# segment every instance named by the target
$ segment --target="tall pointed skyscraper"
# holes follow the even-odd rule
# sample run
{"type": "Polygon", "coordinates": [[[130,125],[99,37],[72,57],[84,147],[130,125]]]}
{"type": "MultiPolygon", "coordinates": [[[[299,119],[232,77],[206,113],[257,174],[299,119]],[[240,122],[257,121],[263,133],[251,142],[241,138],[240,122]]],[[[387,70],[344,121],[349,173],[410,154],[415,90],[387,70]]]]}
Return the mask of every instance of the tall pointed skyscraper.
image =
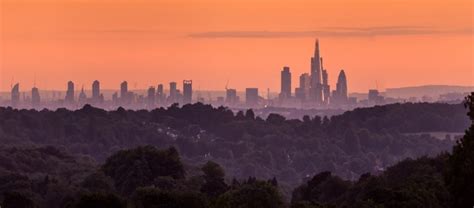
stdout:
{"type": "Polygon", "coordinates": [[[320,84],[321,82],[321,67],[320,58],[319,44],[319,40],[317,39],[316,38],[314,55],[311,60],[311,72],[312,80],[313,84],[320,84]]]}
{"type": "Polygon", "coordinates": [[[320,59],[319,42],[316,38],[314,55],[311,59],[311,83],[310,96],[310,100],[317,103],[317,104],[321,104],[323,100],[323,92],[321,80],[322,75],[321,74],[321,66],[320,59]]]}

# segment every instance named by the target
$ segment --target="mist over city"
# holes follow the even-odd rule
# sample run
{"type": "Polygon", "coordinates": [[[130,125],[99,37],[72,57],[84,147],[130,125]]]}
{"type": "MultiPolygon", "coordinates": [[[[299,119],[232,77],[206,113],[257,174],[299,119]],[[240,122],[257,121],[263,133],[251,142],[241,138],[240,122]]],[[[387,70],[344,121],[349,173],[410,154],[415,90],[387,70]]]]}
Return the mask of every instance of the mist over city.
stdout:
{"type": "Polygon", "coordinates": [[[317,1],[244,0],[238,1],[190,0],[90,1],[68,0],[0,0],[0,208],[310,208],[424,207],[429,208],[474,207],[474,23],[474,3],[468,0],[442,1],[357,0],[317,1]]]}

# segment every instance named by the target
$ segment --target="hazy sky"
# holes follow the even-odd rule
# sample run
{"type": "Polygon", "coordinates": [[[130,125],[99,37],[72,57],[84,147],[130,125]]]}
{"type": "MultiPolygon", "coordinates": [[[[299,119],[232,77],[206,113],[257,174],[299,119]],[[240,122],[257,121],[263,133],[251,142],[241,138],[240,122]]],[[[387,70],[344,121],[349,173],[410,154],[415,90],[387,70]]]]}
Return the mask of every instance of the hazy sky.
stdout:
{"type": "Polygon", "coordinates": [[[194,80],[194,89],[216,89],[223,90],[228,79],[230,88],[260,87],[263,93],[268,87],[273,91],[279,91],[280,73],[283,66],[290,66],[293,77],[293,88],[297,86],[299,74],[310,71],[310,58],[313,53],[315,38],[319,38],[324,65],[328,70],[330,82],[334,89],[340,68],[347,72],[349,92],[365,92],[378,84],[379,88],[431,84],[474,85],[474,0],[272,0],[30,0],[0,0],[1,35],[0,48],[0,90],[9,90],[11,82],[20,82],[22,91],[31,89],[35,79],[39,89],[65,89],[67,80],[73,80],[80,89],[81,84],[89,89],[93,80],[100,80],[103,88],[117,88],[122,80],[128,80],[131,88],[143,88],[160,83],[168,85],[169,81],[194,80]]]}

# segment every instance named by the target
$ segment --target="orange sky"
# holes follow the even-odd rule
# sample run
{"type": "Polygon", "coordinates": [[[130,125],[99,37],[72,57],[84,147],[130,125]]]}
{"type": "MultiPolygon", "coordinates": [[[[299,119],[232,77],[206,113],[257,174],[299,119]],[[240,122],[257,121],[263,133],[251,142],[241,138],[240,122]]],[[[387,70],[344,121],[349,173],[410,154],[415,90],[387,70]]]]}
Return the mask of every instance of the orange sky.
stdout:
{"type": "Polygon", "coordinates": [[[293,76],[293,88],[297,86],[300,73],[309,72],[315,37],[319,38],[324,64],[329,72],[330,84],[334,87],[339,69],[345,69],[350,92],[366,92],[368,88],[374,88],[377,82],[380,88],[430,84],[474,85],[474,4],[472,0],[293,0],[62,0],[0,0],[1,13],[0,90],[9,90],[12,80],[21,83],[21,90],[28,90],[33,86],[35,75],[39,89],[65,89],[67,80],[72,80],[79,86],[84,85],[88,89],[94,79],[101,80],[102,88],[117,89],[121,80],[128,80],[132,89],[187,79],[194,79],[194,89],[223,89],[228,79],[230,87],[242,90],[246,87],[256,87],[278,91],[280,70],[285,65],[290,66],[293,76]]]}

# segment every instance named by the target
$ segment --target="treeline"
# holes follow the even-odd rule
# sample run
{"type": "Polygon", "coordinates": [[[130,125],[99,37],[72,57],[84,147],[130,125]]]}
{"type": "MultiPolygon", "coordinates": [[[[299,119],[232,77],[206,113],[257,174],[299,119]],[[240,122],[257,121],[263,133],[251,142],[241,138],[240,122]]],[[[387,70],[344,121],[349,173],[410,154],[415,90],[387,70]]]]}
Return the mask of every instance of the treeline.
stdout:
{"type": "MultiPolygon", "coordinates": [[[[445,152],[433,157],[421,157],[417,159],[405,159],[377,174],[364,173],[356,180],[347,180],[329,171],[322,171],[307,178],[291,191],[291,198],[285,197],[285,191],[278,177],[259,178],[252,176],[242,179],[227,176],[223,167],[211,159],[210,153],[206,153],[201,164],[185,162],[176,147],[160,148],[151,145],[141,146],[115,152],[98,164],[91,156],[67,153],[67,148],[48,146],[36,147],[30,144],[18,145],[3,145],[0,149],[0,206],[7,208],[60,208],[103,208],[149,208],[179,208],[183,207],[212,208],[334,208],[353,207],[357,208],[376,207],[396,208],[403,207],[472,207],[474,203],[474,136],[474,92],[466,100],[466,106],[469,110],[470,126],[462,139],[458,140],[451,153],[445,152]]],[[[252,120],[267,128],[278,124],[281,130],[289,122],[276,115],[264,121],[252,117],[250,111],[237,120],[242,121],[252,120]]],[[[214,126],[199,127],[199,131],[185,125],[188,131],[182,135],[194,135],[198,141],[206,131],[210,131],[214,126]]],[[[86,107],[81,113],[104,115],[102,110],[86,107]]],[[[171,140],[180,138],[175,131],[165,131],[171,140]]],[[[126,111],[118,110],[115,118],[124,117],[130,119],[126,111]]],[[[154,130],[163,133],[163,125],[154,130]]],[[[324,132],[328,130],[323,127],[317,131],[324,132]]],[[[168,118],[179,118],[179,114],[168,118]]]]}
{"type": "Polygon", "coordinates": [[[425,155],[434,156],[444,151],[449,151],[455,142],[448,140],[439,140],[426,135],[410,135],[405,132],[430,131],[450,131],[461,132],[470,122],[465,117],[465,110],[462,105],[434,104],[397,104],[356,110],[334,117],[305,116],[302,120],[293,119],[289,121],[279,114],[271,114],[265,119],[256,116],[252,110],[242,111],[235,113],[224,107],[214,108],[209,105],[198,103],[180,107],[175,105],[150,111],[133,111],[120,108],[114,111],[106,111],[87,105],[80,110],[72,111],[61,109],[54,111],[19,110],[8,108],[0,108],[0,142],[4,145],[18,146],[51,145],[81,158],[102,163],[111,155],[120,150],[146,145],[152,145],[159,148],[175,147],[180,153],[185,164],[203,164],[210,160],[220,163],[230,178],[245,179],[249,177],[264,178],[277,178],[285,196],[290,197],[292,189],[309,177],[323,171],[330,171],[343,179],[356,180],[364,173],[377,173],[405,158],[417,158],[425,155]],[[425,119],[437,123],[429,128],[425,127],[425,119]],[[409,119],[417,119],[417,114],[425,116],[418,123],[409,119]],[[411,130],[407,130],[406,123],[410,123],[411,130]],[[456,119],[462,115],[465,119],[456,119]]]}
{"type": "Polygon", "coordinates": [[[375,106],[371,108],[359,108],[352,111],[347,111],[341,115],[333,116],[332,120],[335,126],[343,124],[350,125],[360,128],[366,128],[372,131],[396,131],[404,133],[431,132],[439,131],[446,132],[462,132],[471,125],[469,121],[465,116],[467,111],[462,104],[426,103],[405,103],[403,104],[398,103],[394,104],[379,106],[375,106]]]}

